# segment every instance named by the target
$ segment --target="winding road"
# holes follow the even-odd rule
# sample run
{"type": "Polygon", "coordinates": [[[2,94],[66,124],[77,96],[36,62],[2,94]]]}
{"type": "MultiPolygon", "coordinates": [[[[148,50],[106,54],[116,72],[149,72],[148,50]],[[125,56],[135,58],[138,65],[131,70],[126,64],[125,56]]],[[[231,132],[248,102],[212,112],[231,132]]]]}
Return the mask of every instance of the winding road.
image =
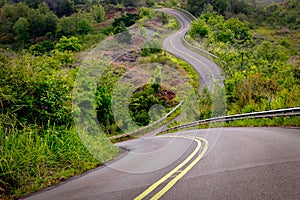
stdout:
{"type": "MultiPolygon", "coordinates": [[[[300,130],[289,128],[252,128],[213,128],[202,130],[191,130],[165,135],[144,137],[122,142],[117,144],[123,151],[120,157],[94,170],[44,191],[38,192],[25,199],[35,200],[96,199],[102,200],[125,199],[232,199],[299,199],[300,195],[300,130]],[[211,137],[216,133],[217,137],[211,137]]],[[[181,30],[165,40],[164,47],[174,54],[186,60],[196,68],[201,77],[202,85],[213,88],[212,82],[222,83],[221,71],[214,63],[183,46],[180,38],[184,32],[188,30],[190,21],[187,17],[175,11],[167,10],[181,22],[181,30]]]]}
{"type": "Polygon", "coordinates": [[[183,41],[183,37],[187,31],[188,32],[190,28],[191,20],[189,17],[182,13],[172,9],[161,9],[161,11],[166,12],[172,15],[179,21],[180,25],[180,30],[170,36],[164,40],[163,45],[164,49],[178,57],[183,59],[186,61],[195,69],[199,76],[200,81],[199,92],[201,93],[204,87],[208,88],[208,89],[211,94],[214,89],[214,86],[217,85],[224,88],[224,74],[221,68],[215,63],[211,60],[199,54],[184,46],[183,41]]]}

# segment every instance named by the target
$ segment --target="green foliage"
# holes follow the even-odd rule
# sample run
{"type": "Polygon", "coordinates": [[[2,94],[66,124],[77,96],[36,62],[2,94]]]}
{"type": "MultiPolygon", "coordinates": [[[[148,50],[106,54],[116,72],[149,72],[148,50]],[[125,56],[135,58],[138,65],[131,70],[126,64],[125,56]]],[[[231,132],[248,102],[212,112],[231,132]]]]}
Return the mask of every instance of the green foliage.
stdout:
{"type": "Polygon", "coordinates": [[[74,1],[70,0],[54,0],[50,1],[47,1],[48,5],[49,5],[50,9],[54,11],[58,17],[67,16],[68,16],[74,13],[74,1]]]}
{"type": "Polygon", "coordinates": [[[155,5],[155,1],[153,0],[146,0],[146,2],[145,2],[148,7],[153,7],[155,5]]]}
{"type": "Polygon", "coordinates": [[[96,167],[98,164],[106,161],[117,155],[117,148],[110,152],[104,152],[99,145],[98,150],[103,153],[98,161],[89,153],[79,137],[74,127],[69,128],[62,126],[45,126],[42,131],[37,127],[33,126],[29,126],[19,130],[16,128],[8,129],[0,123],[0,156],[1,160],[0,165],[0,180],[1,196],[5,197],[14,198],[22,194],[23,195],[47,187],[51,184],[57,183],[70,177],[84,172],[89,169],[96,167]],[[105,154],[108,153],[108,158],[105,154]]]}
{"type": "Polygon", "coordinates": [[[93,25],[94,21],[93,17],[89,14],[91,13],[82,12],[78,12],[70,16],[61,18],[59,21],[58,26],[57,32],[58,36],[74,36],[78,34],[83,35],[87,34],[93,31],[94,29],[93,25]]]}
{"type": "Polygon", "coordinates": [[[1,11],[1,17],[2,21],[1,26],[2,31],[6,33],[12,32],[13,26],[16,21],[21,17],[23,17],[27,19],[30,14],[31,10],[26,4],[22,3],[17,3],[19,4],[7,4],[4,6],[3,7],[1,11]]]}
{"type": "Polygon", "coordinates": [[[36,38],[37,37],[46,35],[46,33],[51,33],[54,35],[57,29],[58,17],[51,11],[46,3],[42,3],[44,4],[40,4],[37,9],[32,9],[29,18],[28,16],[28,20],[30,25],[30,34],[32,38],[36,38]]]}
{"type": "Polygon", "coordinates": [[[192,22],[190,32],[189,32],[192,37],[198,37],[202,38],[207,36],[208,35],[209,29],[205,22],[204,22],[200,20],[201,21],[194,21],[192,22]]]}
{"type": "Polygon", "coordinates": [[[55,46],[55,49],[62,52],[66,51],[70,51],[77,52],[81,50],[82,48],[83,47],[79,44],[79,40],[78,38],[73,36],[69,38],[68,38],[64,36],[63,36],[55,46]]]}
{"type": "Polygon", "coordinates": [[[20,124],[36,124],[40,125],[47,124],[49,120],[58,124],[70,124],[72,121],[70,107],[70,96],[69,94],[72,87],[72,76],[62,78],[67,75],[55,71],[64,64],[59,61],[51,57],[46,56],[33,58],[28,54],[9,62],[4,56],[1,63],[3,65],[0,69],[0,76],[2,77],[0,81],[1,95],[0,101],[1,109],[1,113],[11,117],[8,118],[14,119],[14,115],[20,124]]]}
{"type": "MultiPolygon", "coordinates": [[[[148,125],[151,121],[151,119],[148,113],[151,107],[157,104],[164,106],[166,108],[170,108],[178,103],[175,99],[175,93],[170,90],[167,89],[162,87],[159,83],[151,83],[153,84],[148,84],[143,86],[139,88],[133,93],[129,106],[130,114],[133,120],[136,124],[140,126],[144,126],[148,125]]],[[[154,77],[154,81],[157,81],[157,78],[154,77]]],[[[163,115],[159,116],[163,118],[163,115]]]]}
{"type": "Polygon", "coordinates": [[[225,14],[226,9],[227,10],[231,10],[231,4],[230,6],[229,0],[187,0],[186,5],[187,9],[191,12],[196,15],[200,15],[207,4],[211,4],[220,14],[225,14]]]}
{"type": "Polygon", "coordinates": [[[173,30],[178,27],[177,21],[173,18],[171,18],[165,26],[165,28],[172,30],[173,30]]]}
{"type": "Polygon", "coordinates": [[[23,48],[25,44],[26,44],[29,39],[29,34],[28,32],[29,28],[29,24],[25,17],[20,17],[15,23],[13,27],[13,30],[16,35],[15,40],[22,45],[23,48]]]}
{"type": "Polygon", "coordinates": [[[49,52],[54,49],[54,42],[53,42],[50,40],[46,40],[44,41],[31,46],[29,50],[32,54],[37,55],[41,55],[46,53],[49,52]]]}
{"type": "Polygon", "coordinates": [[[122,21],[126,27],[128,27],[132,25],[139,19],[140,19],[140,18],[139,14],[131,13],[126,13],[126,14],[120,17],[114,19],[114,21],[112,25],[115,27],[121,26],[122,21]]]}
{"type": "Polygon", "coordinates": [[[99,23],[99,22],[103,22],[105,18],[105,12],[103,6],[102,7],[99,3],[98,5],[93,5],[91,9],[91,12],[93,16],[95,21],[99,23]]]}
{"type": "MultiPolygon", "coordinates": [[[[94,167],[98,164],[106,161],[117,155],[118,150],[111,145],[109,141],[102,145],[93,145],[93,151],[98,151],[97,160],[93,157],[82,143],[81,136],[86,135],[85,130],[75,130],[71,107],[71,92],[73,88],[75,76],[77,71],[76,69],[62,68],[72,58],[75,62],[72,52],[64,51],[52,51],[53,55],[34,56],[30,54],[24,54],[17,57],[9,57],[4,54],[0,55],[0,142],[0,179],[1,197],[14,198],[19,195],[28,193],[43,188],[94,167]],[[80,138],[76,131],[80,131],[81,135],[80,138]]],[[[92,141],[100,141],[105,142],[102,138],[94,136],[92,141]]],[[[102,81],[107,83],[107,78],[102,81]]],[[[101,94],[106,96],[106,92],[101,94]]]]}
{"type": "Polygon", "coordinates": [[[41,4],[35,9],[29,8],[26,4],[22,3],[16,4],[8,4],[3,7],[2,12],[2,23],[0,23],[1,34],[2,36],[1,42],[6,42],[8,38],[10,38],[12,33],[16,34],[15,35],[15,40],[18,45],[22,47],[26,46],[30,43],[29,39],[33,40],[39,37],[44,36],[50,33],[52,33],[53,36],[56,31],[58,18],[53,12],[49,10],[49,8],[46,3],[41,4]],[[18,25],[19,33],[15,33],[18,25]],[[23,29],[23,31],[20,30],[23,29]]]}
{"type": "Polygon", "coordinates": [[[191,37],[200,39],[206,37],[210,37],[207,39],[212,42],[216,41],[217,42],[229,43],[234,44],[246,44],[251,42],[252,36],[250,32],[250,29],[247,23],[243,22],[236,18],[231,18],[227,20],[224,20],[223,16],[217,14],[209,10],[213,8],[208,7],[207,9],[208,11],[203,13],[197,20],[192,22],[191,27],[189,34],[191,37]]]}
{"type": "Polygon", "coordinates": [[[58,61],[65,67],[72,67],[72,66],[76,61],[74,55],[74,53],[72,51],[68,50],[66,50],[62,52],[63,51],[54,50],[54,56],[53,54],[54,59],[58,61]]]}
{"type": "Polygon", "coordinates": [[[236,1],[234,0],[187,0],[184,7],[195,15],[198,16],[208,11],[208,9],[214,8],[217,13],[222,15],[227,18],[236,17],[243,21],[246,20],[250,22],[254,25],[269,25],[273,27],[287,27],[291,29],[299,29],[299,25],[300,17],[299,19],[300,11],[300,3],[296,0],[291,0],[283,1],[282,3],[262,4],[256,2],[243,0],[236,1]]]}
{"type": "Polygon", "coordinates": [[[140,12],[140,16],[141,18],[145,16],[149,18],[152,18],[152,10],[149,8],[142,7],[140,12]]]}
{"type": "MultiPolygon", "coordinates": [[[[286,64],[290,57],[294,55],[295,52],[290,44],[279,38],[278,41],[262,41],[253,39],[251,35],[249,26],[247,23],[239,21],[236,17],[225,20],[221,15],[214,15],[209,12],[205,12],[199,18],[200,23],[205,23],[209,31],[206,38],[199,39],[195,34],[189,34],[197,40],[204,48],[218,56],[227,63],[223,69],[227,74],[225,83],[226,87],[227,106],[228,114],[232,114],[259,111],[273,109],[299,106],[299,102],[300,96],[298,95],[299,87],[299,78],[294,66],[286,64]]],[[[208,109],[209,111],[209,103],[205,103],[205,96],[204,101],[200,100],[200,105],[206,109],[202,109],[201,113],[208,109]]],[[[199,22],[193,22],[192,27],[197,26],[199,22]]],[[[200,117],[206,117],[210,115],[208,113],[200,117]]]]}
{"type": "Polygon", "coordinates": [[[58,24],[57,33],[58,35],[69,36],[73,36],[77,34],[76,23],[76,21],[71,17],[64,17],[60,19],[58,24]]]}
{"type": "Polygon", "coordinates": [[[251,40],[252,38],[252,36],[249,31],[250,30],[248,25],[244,22],[241,22],[239,19],[235,18],[230,18],[232,19],[228,19],[225,23],[225,29],[230,30],[228,31],[232,32],[232,43],[247,44],[247,42],[251,40]]]}
{"type": "Polygon", "coordinates": [[[99,44],[99,42],[100,42],[107,36],[102,33],[90,33],[86,35],[79,36],[80,44],[82,45],[82,49],[84,50],[92,47],[99,44]]]}
{"type": "Polygon", "coordinates": [[[116,83],[123,74],[123,70],[117,70],[111,67],[108,67],[105,71],[101,77],[97,86],[96,95],[96,106],[97,118],[101,126],[103,131],[107,134],[114,134],[120,131],[114,120],[114,118],[112,112],[112,107],[111,103],[112,99],[112,93],[116,85],[116,83]]]}
{"type": "Polygon", "coordinates": [[[123,6],[127,6],[132,7],[136,6],[138,1],[136,0],[127,0],[125,1],[121,1],[123,5],[123,6]]]}

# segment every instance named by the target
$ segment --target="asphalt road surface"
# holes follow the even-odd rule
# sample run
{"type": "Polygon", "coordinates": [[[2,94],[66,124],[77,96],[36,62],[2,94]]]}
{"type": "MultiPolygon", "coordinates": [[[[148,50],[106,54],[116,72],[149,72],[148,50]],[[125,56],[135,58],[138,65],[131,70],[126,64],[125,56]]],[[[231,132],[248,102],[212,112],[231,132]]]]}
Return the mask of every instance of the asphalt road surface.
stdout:
{"type": "Polygon", "coordinates": [[[171,9],[161,9],[161,11],[166,12],[172,15],[179,21],[180,25],[180,30],[165,39],[163,43],[163,47],[169,52],[176,56],[185,60],[195,69],[199,76],[200,81],[199,92],[201,92],[204,87],[208,88],[209,92],[211,92],[214,90],[214,86],[217,85],[220,87],[224,88],[224,74],[221,68],[215,63],[209,59],[195,52],[184,46],[183,41],[183,37],[186,32],[189,31],[190,27],[191,19],[184,14],[175,10],[171,9]]]}
{"type": "Polygon", "coordinates": [[[63,199],[152,199],[222,199],[299,199],[300,193],[300,130],[285,128],[221,128],[217,129],[194,130],[165,135],[169,137],[152,137],[127,141],[117,144],[121,147],[128,149],[121,157],[85,175],[64,183],[47,191],[38,193],[26,199],[38,199],[42,200],[63,199]],[[209,130],[213,130],[221,133],[215,146],[211,147],[209,140],[205,140],[208,136],[209,130]]]}

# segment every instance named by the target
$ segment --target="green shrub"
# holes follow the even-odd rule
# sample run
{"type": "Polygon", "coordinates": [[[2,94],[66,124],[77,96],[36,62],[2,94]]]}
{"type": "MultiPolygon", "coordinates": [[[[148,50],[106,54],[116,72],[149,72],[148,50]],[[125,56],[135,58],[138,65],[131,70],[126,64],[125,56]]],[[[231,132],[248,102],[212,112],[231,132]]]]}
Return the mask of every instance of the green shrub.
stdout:
{"type": "Polygon", "coordinates": [[[20,124],[26,123],[33,124],[47,124],[49,120],[58,124],[68,124],[72,123],[70,102],[71,98],[70,93],[73,85],[74,75],[72,72],[76,70],[61,72],[57,71],[64,63],[60,61],[57,55],[53,57],[47,56],[37,57],[27,54],[13,60],[9,60],[3,56],[0,69],[0,76],[2,77],[0,80],[0,97],[1,113],[11,116],[15,116],[20,124]]]}
{"type": "Polygon", "coordinates": [[[69,38],[68,38],[64,36],[58,41],[59,42],[55,45],[55,49],[57,49],[57,50],[62,52],[66,51],[70,51],[77,52],[81,50],[82,48],[82,47],[79,43],[79,39],[77,37],[73,36],[69,38]]]}
{"type": "Polygon", "coordinates": [[[54,49],[54,42],[50,41],[52,40],[47,40],[42,42],[41,42],[31,46],[29,50],[32,54],[37,55],[41,55],[45,53],[49,52],[54,49]]]}
{"type": "Polygon", "coordinates": [[[124,23],[126,27],[128,27],[132,25],[139,19],[140,19],[140,18],[139,14],[131,13],[126,13],[126,14],[120,17],[114,19],[114,22],[111,24],[115,27],[120,26],[122,22],[124,23]]]}

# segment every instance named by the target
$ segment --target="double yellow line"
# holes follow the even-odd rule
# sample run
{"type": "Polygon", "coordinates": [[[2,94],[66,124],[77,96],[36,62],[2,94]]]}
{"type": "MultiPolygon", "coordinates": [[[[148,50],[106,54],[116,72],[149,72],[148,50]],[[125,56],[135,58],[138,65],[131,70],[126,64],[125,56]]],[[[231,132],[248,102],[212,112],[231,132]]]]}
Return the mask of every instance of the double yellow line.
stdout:
{"type": "Polygon", "coordinates": [[[174,174],[178,172],[181,172],[170,181],[158,192],[150,199],[153,200],[158,199],[162,196],[169,190],[189,171],[197,164],[204,155],[206,152],[208,148],[208,142],[206,139],[198,137],[186,136],[174,136],[172,137],[180,138],[184,138],[194,140],[197,144],[197,146],[193,152],[181,163],[167,174],[159,180],[153,184],[142,193],[133,200],[140,200],[142,199],[151,193],[151,192],[168,179],[174,174]],[[184,169],[182,171],[178,171],[187,164],[201,149],[201,141],[205,142],[204,143],[204,146],[202,150],[198,156],[184,169]]]}

